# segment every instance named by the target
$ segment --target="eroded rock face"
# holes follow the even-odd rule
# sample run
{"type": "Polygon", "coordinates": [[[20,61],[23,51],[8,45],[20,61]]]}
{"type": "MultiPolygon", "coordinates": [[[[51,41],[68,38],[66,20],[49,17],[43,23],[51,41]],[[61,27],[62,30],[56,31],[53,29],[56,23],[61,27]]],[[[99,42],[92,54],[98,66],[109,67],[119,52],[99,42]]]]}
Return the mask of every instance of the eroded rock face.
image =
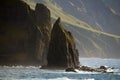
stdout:
{"type": "Polygon", "coordinates": [[[1,13],[0,14],[0,65],[3,64],[3,65],[12,64],[18,64],[22,65],[32,64],[32,65],[36,64],[52,66],[67,67],[76,67],[79,65],[78,54],[77,49],[76,51],[74,40],[70,32],[66,30],[61,26],[60,22],[60,18],[57,20],[53,27],[51,36],[51,23],[50,12],[48,8],[45,5],[41,4],[37,4],[35,8],[35,10],[33,10],[24,2],[20,0],[6,0],[1,3],[0,8],[1,13]],[[47,63],[48,60],[48,65],[47,63]],[[50,40],[51,38],[51,42],[50,40]]]}
{"type": "Polygon", "coordinates": [[[60,20],[60,18],[58,18],[58,19],[55,23],[52,30],[51,35],[51,39],[49,47],[49,51],[47,57],[48,62],[48,66],[55,67],[72,67],[74,68],[78,66],[79,65],[79,61],[77,49],[76,49],[74,40],[72,34],[68,31],[64,29],[61,25],[60,20]]]}
{"type": "Polygon", "coordinates": [[[28,63],[36,60],[34,54],[31,54],[35,51],[34,50],[32,46],[35,44],[30,42],[34,42],[31,40],[35,40],[33,38],[33,33],[36,32],[37,29],[34,27],[34,23],[32,21],[32,11],[28,5],[24,2],[20,0],[4,0],[6,1],[2,1],[2,3],[0,3],[0,12],[1,10],[0,19],[0,64],[7,64],[12,63],[10,64],[14,63],[23,64],[27,62],[28,62],[28,63]]]}
{"type": "Polygon", "coordinates": [[[0,6],[0,12],[1,10],[0,17],[0,64],[33,64],[37,62],[37,64],[42,64],[42,61],[44,64],[45,59],[43,54],[47,54],[46,53],[48,50],[48,45],[50,37],[50,30],[51,26],[50,17],[50,11],[42,4],[37,4],[35,10],[30,9],[29,5],[28,5],[24,2],[20,0],[6,0],[4,1],[0,1],[2,2],[0,6]]]}
{"type": "Polygon", "coordinates": [[[37,27],[40,32],[41,35],[37,37],[36,47],[37,57],[41,62],[43,65],[47,65],[47,56],[49,44],[50,38],[51,34],[50,36],[51,32],[51,24],[50,11],[49,10],[45,5],[41,4],[37,4],[35,9],[35,13],[36,23],[37,27]]]}

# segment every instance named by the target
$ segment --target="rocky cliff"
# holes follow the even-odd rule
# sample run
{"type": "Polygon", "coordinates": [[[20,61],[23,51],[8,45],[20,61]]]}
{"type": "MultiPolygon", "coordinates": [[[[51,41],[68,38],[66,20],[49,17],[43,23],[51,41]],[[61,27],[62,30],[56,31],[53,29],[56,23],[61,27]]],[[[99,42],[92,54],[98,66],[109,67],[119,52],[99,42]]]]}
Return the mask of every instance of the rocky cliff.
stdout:
{"type": "Polygon", "coordinates": [[[37,54],[37,58],[45,65],[47,65],[47,60],[46,62],[47,54],[49,45],[51,30],[51,26],[50,11],[49,10],[45,5],[41,4],[37,4],[35,8],[35,15],[37,28],[40,32],[41,35],[37,38],[36,49],[37,54]]]}
{"type": "Polygon", "coordinates": [[[31,46],[34,45],[34,43],[30,43],[35,39],[31,38],[33,37],[33,33],[36,32],[37,29],[35,29],[34,24],[32,21],[32,11],[28,5],[22,1],[18,0],[10,0],[12,1],[7,0],[5,1],[3,1],[0,6],[0,12],[1,10],[0,19],[0,64],[15,64],[13,63],[23,64],[27,62],[31,62],[31,61],[35,60],[35,55],[31,53],[34,52],[34,48],[31,46]]]}
{"type": "Polygon", "coordinates": [[[77,49],[76,51],[74,40],[70,32],[66,31],[60,24],[60,18],[58,19],[54,25],[53,29],[52,29],[51,24],[50,12],[48,8],[44,5],[39,3],[40,4],[36,4],[35,10],[33,10],[24,2],[20,0],[12,0],[10,1],[8,0],[1,2],[0,9],[1,13],[0,14],[0,65],[19,65],[17,64],[24,65],[35,65],[35,64],[39,65],[43,65],[62,66],[71,66],[75,67],[79,65],[78,54],[77,49]],[[52,30],[52,36],[51,35],[51,28],[52,30]],[[48,61],[48,65],[47,63],[48,61]]]}
{"type": "Polygon", "coordinates": [[[10,64],[14,63],[21,64],[25,64],[29,63],[29,64],[38,62],[44,64],[45,62],[45,60],[43,60],[43,58],[45,55],[42,54],[46,54],[48,48],[48,44],[50,39],[50,33],[51,25],[50,16],[50,12],[48,8],[42,4],[37,4],[35,10],[30,9],[29,5],[28,5],[24,2],[20,0],[10,0],[12,1],[7,0],[2,2],[0,6],[0,12],[1,10],[0,17],[0,64],[10,64]]]}
{"type": "Polygon", "coordinates": [[[58,19],[55,23],[52,30],[51,35],[51,39],[50,43],[49,50],[47,58],[48,62],[48,66],[53,67],[51,66],[62,67],[78,67],[79,65],[79,57],[77,49],[76,49],[74,40],[72,35],[71,32],[68,31],[63,28],[60,21],[60,18],[58,18],[58,19]]]}

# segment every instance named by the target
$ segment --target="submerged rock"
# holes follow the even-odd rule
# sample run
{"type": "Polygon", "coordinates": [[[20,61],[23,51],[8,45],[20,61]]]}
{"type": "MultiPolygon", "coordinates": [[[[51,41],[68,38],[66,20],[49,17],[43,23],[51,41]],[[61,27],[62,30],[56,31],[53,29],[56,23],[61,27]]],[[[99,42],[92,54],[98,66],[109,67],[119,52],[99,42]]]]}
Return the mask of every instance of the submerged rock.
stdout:
{"type": "Polygon", "coordinates": [[[53,27],[51,34],[51,39],[49,47],[49,51],[47,57],[48,62],[48,66],[51,66],[56,67],[54,66],[61,67],[77,67],[79,64],[79,57],[77,49],[76,49],[74,40],[72,35],[71,32],[68,31],[63,28],[61,24],[60,18],[58,18],[53,27]]]}
{"type": "Polygon", "coordinates": [[[87,66],[81,66],[80,65],[79,70],[86,71],[91,71],[91,72],[96,70],[92,68],[87,66]]]}
{"type": "Polygon", "coordinates": [[[106,70],[108,68],[105,66],[100,66],[100,69],[102,69],[106,70]]]}
{"type": "Polygon", "coordinates": [[[76,70],[72,67],[65,69],[66,72],[76,72],[76,70]]]}
{"type": "Polygon", "coordinates": [[[114,72],[114,68],[111,67],[101,66],[99,68],[95,68],[86,66],[81,66],[80,65],[79,70],[82,71],[95,72],[110,73],[113,73],[114,72]]]}

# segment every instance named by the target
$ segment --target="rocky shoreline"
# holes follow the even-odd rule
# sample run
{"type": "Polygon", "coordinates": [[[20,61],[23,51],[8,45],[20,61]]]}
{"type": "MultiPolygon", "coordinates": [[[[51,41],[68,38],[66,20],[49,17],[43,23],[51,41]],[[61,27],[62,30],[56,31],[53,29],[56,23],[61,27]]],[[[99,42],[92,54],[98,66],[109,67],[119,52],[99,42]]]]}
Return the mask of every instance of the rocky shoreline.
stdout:
{"type": "Polygon", "coordinates": [[[0,5],[1,14],[0,15],[0,41],[0,65],[41,65],[42,67],[42,69],[65,69],[66,72],[77,72],[76,69],[79,71],[81,70],[84,71],[97,72],[101,72],[105,73],[109,71],[112,73],[112,68],[103,66],[101,66],[98,68],[93,68],[86,66],[81,66],[79,60],[79,54],[77,49],[76,48],[75,42],[71,32],[67,30],[62,26],[61,22],[61,18],[59,17],[52,26],[51,19],[51,14],[49,9],[44,4],[38,3],[36,5],[35,10],[31,9],[29,5],[21,0],[14,0],[8,1],[10,0],[6,0],[2,2],[2,5],[0,5]]]}
{"type": "Polygon", "coordinates": [[[101,66],[97,68],[94,68],[86,66],[80,66],[79,68],[75,68],[71,67],[65,69],[66,72],[75,72],[84,71],[91,72],[95,72],[108,73],[114,73],[114,68],[113,67],[101,66]]]}

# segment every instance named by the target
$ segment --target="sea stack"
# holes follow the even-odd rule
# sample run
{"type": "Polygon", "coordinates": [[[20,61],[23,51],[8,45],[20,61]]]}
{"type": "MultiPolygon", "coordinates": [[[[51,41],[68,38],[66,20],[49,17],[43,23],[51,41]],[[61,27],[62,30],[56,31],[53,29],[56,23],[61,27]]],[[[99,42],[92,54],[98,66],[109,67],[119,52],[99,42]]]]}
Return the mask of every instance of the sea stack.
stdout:
{"type": "Polygon", "coordinates": [[[58,18],[53,26],[53,28],[51,34],[51,39],[49,47],[49,49],[47,57],[48,62],[48,66],[53,67],[65,67],[63,68],[71,67],[75,68],[79,66],[79,57],[78,52],[76,48],[74,40],[72,35],[71,32],[68,31],[63,28],[61,24],[61,20],[62,19],[58,18]]]}

